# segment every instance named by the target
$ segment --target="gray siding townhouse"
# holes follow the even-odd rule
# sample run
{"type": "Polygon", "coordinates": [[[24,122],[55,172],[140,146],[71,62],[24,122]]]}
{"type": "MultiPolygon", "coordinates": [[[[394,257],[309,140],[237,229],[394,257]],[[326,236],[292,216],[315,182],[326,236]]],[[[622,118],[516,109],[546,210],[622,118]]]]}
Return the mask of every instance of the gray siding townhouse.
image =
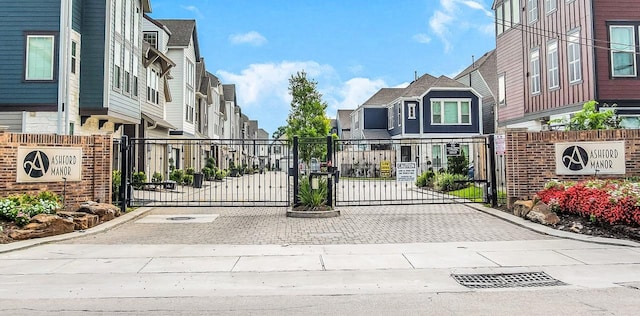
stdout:
{"type": "Polygon", "coordinates": [[[0,105],[0,125],[8,125],[11,131],[37,133],[78,134],[109,133],[116,131],[123,125],[136,126],[140,121],[141,75],[143,71],[141,60],[143,47],[140,32],[143,13],[151,11],[150,1],[129,0],[121,1],[42,1],[26,0],[24,1],[3,3],[3,9],[0,13],[0,35],[4,42],[0,50],[0,105]]]}
{"type": "Polygon", "coordinates": [[[497,108],[496,99],[498,91],[497,66],[496,52],[493,50],[486,53],[479,59],[475,61],[454,78],[454,79],[463,84],[469,86],[482,95],[482,133],[489,134],[495,133],[495,125],[497,108]]]}

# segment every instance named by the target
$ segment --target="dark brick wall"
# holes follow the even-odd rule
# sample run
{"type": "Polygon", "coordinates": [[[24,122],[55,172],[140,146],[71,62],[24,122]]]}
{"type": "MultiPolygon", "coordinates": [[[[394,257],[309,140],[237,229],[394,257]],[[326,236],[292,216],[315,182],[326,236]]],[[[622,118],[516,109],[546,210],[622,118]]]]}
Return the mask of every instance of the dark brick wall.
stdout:
{"type": "MultiPolygon", "coordinates": [[[[640,130],[604,130],[582,131],[570,131],[564,132],[560,131],[528,132],[522,129],[506,129],[506,185],[510,208],[512,201],[522,198],[530,198],[543,188],[545,183],[552,179],[577,181],[593,178],[593,175],[577,176],[555,175],[555,144],[563,142],[602,141],[625,141],[626,177],[640,176],[640,130]]],[[[624,178],[619,175],[599,175],[598,178],[624,178]]]]}
{"type": "Polygon", "coordinates": [[[64,189],[64,182],[26,183],[16,183],[17,150],[19,146],[45,146],[68,147],[83,147],[82,168],[82,181],[67,182],[66,189],[66,206],[75,207],[83,202],[91,200],[106,203],[111,203],[112,140],[110,135],[74,136],[43,134],[16,134],[0,131],[0,197],[5,197],[12,194],[35,193],[46,190],[53,191],[62,197],[64,189]]]}

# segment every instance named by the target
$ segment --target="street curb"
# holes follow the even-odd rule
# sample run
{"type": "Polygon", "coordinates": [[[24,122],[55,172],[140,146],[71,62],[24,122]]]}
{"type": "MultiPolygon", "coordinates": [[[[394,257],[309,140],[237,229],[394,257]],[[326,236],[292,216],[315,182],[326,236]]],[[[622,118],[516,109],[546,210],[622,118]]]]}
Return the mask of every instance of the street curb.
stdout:
{"type": "Polygon", "coordinates": [[[48,243],[72,239],[100,233],[118,226],[142,216],[153,209],[153,207],[141,207],[133,211],[120,216],[112,220],[83,231],[79,230],[70,233],[41,238],[38,238],[4,244],[0,244],[0,253],[4,253],[27,248],[48,243]]]}
{"type": "Polygon", "coordinates": [[[503,211],[491,208],[478,204],[464,204],[471,208],[501,219],[536,232],[556,237],[581,241],[585,242],[609,245],[633,247],[637,247],[640,248],[640,243],[632,241],[610,238],[592,236],[580,234],[559,230],[523,219],[523,218],[507,213],[503,211]]]}

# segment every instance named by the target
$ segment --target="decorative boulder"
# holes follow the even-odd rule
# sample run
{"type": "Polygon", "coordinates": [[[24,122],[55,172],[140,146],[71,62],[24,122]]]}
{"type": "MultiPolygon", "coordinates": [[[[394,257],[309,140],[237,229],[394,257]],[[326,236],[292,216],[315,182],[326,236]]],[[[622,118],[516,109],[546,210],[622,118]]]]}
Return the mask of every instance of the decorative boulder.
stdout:
{"type": "Polygon", "coordinates": [[[81,212],[96,215],[99,217],[99,222],[103,222],[111,220],[121,215],[120,209],[112,204],[100,203],[89,201],[82,204],[81,205],[77,212],[81,212]]]}
{"type": "Polygon", "coordinates": [[[15,240],[20,240],[52,236],[66,233],[73,232],[75,226],[73,220],[67,219],[56,215],[44,214],[38,214],[31,218],[31,222],[22,229],[12,230],[8,235],[15,240]]]}
{"type": "Polygon", "coordinates": [[[514,203],[513,208],[513,214],[517,216],[525,218],[534,206],[534,202],[531,200],[519,200],[514,203]]]}
{"type": "Polygon", "coordinates": [[[549,208],[546,204],[542,202],[538,202],[530,211],[526,216],[526,218],[539,223],[546,225],[556,225],[560,220],[558,216],[552,211],[549,208]]]}
{"type": "Polygon", "coordinates": [[[84,230],[88,229],[97,225],[99,221],[99,216],[94,214],[84,213],[86,212],[79,212],[61,211],[56,213],[58,216],[65,217],[73,220],[75,225],[75,230],[84,230]]]}

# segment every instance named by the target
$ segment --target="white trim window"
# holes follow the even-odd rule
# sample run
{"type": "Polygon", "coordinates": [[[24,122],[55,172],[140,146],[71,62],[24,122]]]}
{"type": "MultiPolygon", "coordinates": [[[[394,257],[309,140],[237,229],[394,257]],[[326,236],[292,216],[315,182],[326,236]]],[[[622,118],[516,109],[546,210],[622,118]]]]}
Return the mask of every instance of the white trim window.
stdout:
{"type": "Polygon", "coordinates": [[[124,64],[124,79],[123,77],[124,85],[124,89],[123,89],[126,94],[130,93],[131,87],[131,55],[130,51],[126,48],[125,47],[124,64]]]}
{"type": "Polygon", "coordinates": [[[55,40],[53,35],[28,35],[26,39],[26,53],[25,76],[25,80],[42,81],[49,81],[54,80],[54,44],[55,40]]]}
{"type": "Polygon", "coordinates": [[[133,88],[132,95],[137,98],[138,96],[139,90],[138,92],[139,87],[139,83],[138,79],[139,75],[139,63],[137,58],[133,58],[133,88]]]}
{"type": "Polygon", "coordinates": [[[503,4],[499,4],[496,8],[495,16],[496,22],[496,35],[499,35],[503,33],[505,29],[504,26],[506,22],[504,21],[503,8],[503,4]]]}
{"type": "Polygon", "coordinates": [[[115,7],[114,14],[115,18],[114,24],[115,22],[115,32],[119,34],[123,33],[122,32],[122,24],[123,10],[122,6],[123,2],[122,0],[118,1],[114,1],[115,3],[115,7]]]}
{"type": "Polygon", "coordinates": [[[416,119],[416,104],[414,103],[409,103],[408,106],[408,119],[416,119]]]}
{"type": "Polygon", "coordinates": [[[513,0],[511,8],[512,10],[512,19],[513,25],[519,24],[520,22],[521,7],[520,6],[520,0],[513,0]]]}
{"type": "Polygon", "coordinates": [[[568,67],[569,83],[579,83],[582,79],[581,59],[580,36],[580,28],[567,34],[567,49],[568,67]]]}
{"type": "Polygon", "coordinates": [[[637,73],[636,65],[635,32],[635,27],[628,25],[612,25],[609,27],[610,35],[610,42],[611,48],[610,52],[611,66],[611,75],[614,77],[636,77],[637,73]]]}
{"type": "Polygon", "coordinates": [[[125,4],[124,27],[124,36],[127,41],[131,41],[132,33],[132,18],[131,11],[132,13],[131,6],[132,8],[131,0],[125,0],[124,6],[125,4]]]}
{"type": "Polygon", "coordinates": [[[502,106],[506,105],[506,81],[505,74],[501,74],[498,78],[498,101],[500,106],[502,106]]]}
{"type": "Polygon", "coordinates": [[[431,162],[432,162],[431,166],[436,171],[441,168],[445,166],[443,159],[443,146],[440,144],[435,144],[431,146],[431,153],[432,157],[431,162]]]}
{"type": "Polygon", "coordinates": [[[545,0],[545,13],[548,14],[556,10],[557,10],[557,0],[545,0]]]}
{"type": "Polygon", "coordinates": [[[398,112],[397,110],[398,126],[401,127],[402,125],[403,118],[402,115],[402,105],[401,103],[397,103],[396,105],[398,112]]]}
{"type": "Polygon", "coordinates": [[[195,94],[193,90],[189,88],[187,90],[186,88],[185,99],[185,120],[190,123],[193,123],[194,119],[194,112],[195,94]]]}
{"type": "Polygon", "coordinates": [[[188,59],[186,59],[185,69],[186,77],[186,84],[191,87],[194,87],[195,76],[194,67],[194,63],[193,63],[188,59]]]}
{"type": "Polygon", "coordinates": [[[539,48],[534,48],[530,53],[530,84],[531,94],[535,95],[540,94],[541,90],[540,77],[540,63],[539,52],[540,52],[539,48]]]}
{"type": "Polygon", "coordinates": [[[147,68],[147,101],[154,104],[159,104],[159,73],[154,70],[156,69],[147,68]]]}
{"type": "Polygon", "coordinates": [[[538,0],[527,0],[528,23],[531,24],[537,21],[538,19],[538,0]]]}
{"type": "Polygon", "coordinates": [[[387,112],[388,118],[388,130],[392,130],[394,127],[394,110],[393,106],[392,106],[388,108],[388,114],[387,112]]]}
{"type": "Polygon", "coordinates": [[[122,57],[121,47],[120,43],[116,42],[115,44],[114,53],[114,66],[113,81],[113,85],[114,89],[120,89],[121,85],[122,57]]]}
{"type": "Polygon", "coordinates": [[[139,37],[140,33],[139,29],[140,19],[140,9],[137,1],[136,0],[135,5],[134,17],[133,26],[133,43],[134,47],[139,47],[140,43],[139,42],[139,37]]]}
{"type": "Polygon", "coordinates": [[[547,47],[547,66],[548,88],[551,89],[555,89],[559,87],[559,65],[558,48],[558,44],[557,40],[553,40],[548,42],[547,47]]]}
{"type": "Polygon", "coordinates": [[[77,63],[78,57],[78,44],[76,41],[72,41],[71,44],[71,72],[72,74],[76,74],[77,70],[77,66],[78,62],[77,63]]]}
{"type": "Polygon", "coordinates": [[[432,99],[431,104],[431,119],[432,125],[471,125],[471,99],[432,99]]]}

